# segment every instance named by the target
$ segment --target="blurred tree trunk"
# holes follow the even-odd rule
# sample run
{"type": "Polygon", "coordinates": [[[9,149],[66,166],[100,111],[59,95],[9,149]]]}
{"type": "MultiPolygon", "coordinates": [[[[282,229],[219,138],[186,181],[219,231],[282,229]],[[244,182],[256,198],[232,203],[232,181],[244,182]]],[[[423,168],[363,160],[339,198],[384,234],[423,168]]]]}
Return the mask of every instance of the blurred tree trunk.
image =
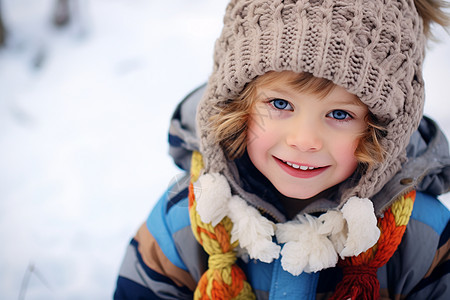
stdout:
{"type": "Polygon", "coordinates": [[[70,0],[56,0],[55,5],[55,7],[53,13],[53,24],[57,27],[63,27],[69,24],[71,20],[71,17],[70,0]]]}
{"type": "Polygon", "coordinates": [[[1,5],[1,0],[0,2],[0,47],[1,47],[5,44],[6,36],[6,31],[3,20],[3,17],[1,5]]]}

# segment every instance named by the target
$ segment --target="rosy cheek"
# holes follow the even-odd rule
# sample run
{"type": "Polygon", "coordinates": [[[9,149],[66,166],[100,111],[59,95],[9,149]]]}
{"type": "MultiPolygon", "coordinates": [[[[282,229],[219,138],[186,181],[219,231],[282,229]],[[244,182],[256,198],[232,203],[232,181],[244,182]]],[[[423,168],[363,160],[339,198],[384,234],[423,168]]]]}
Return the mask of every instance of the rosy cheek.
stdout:
{"type": "Polygon", "coordinates": [[[358,145],[359,139],[341,139],[341,141],[335,141],[335,155],[339,158],[341,162],[348,164],[355,165],[357,164],[357,160],[355,155],[355,151],[358,145]]]}
{"type": "Polygon", "coordinates": [[[346,152],[345,156],[347,156],[348,162],[348,163],[352,165],[356,168],[358,161],[355,155],[355,151],[356,151],[358,145],[359,139],[357,139],[353,141],[354,142],[349,144],[351,145],[349,148],[346,152]]]}
{"type": "Polygon", "coordinates": [[[247,147],[251,147],[253,143],[258,142],[258,139],[260,139],[263,133],[260,127],[255,122],[251,121],[249,124],[247,134],[247,147]]]}
{"type": "Polygon", "coordinates": [[[247,151],[251,158],[253,158],[260,157],[265,148],[264,143],[266,139],[265,133],[262,127],[258,124],[255,122],[250,122],[248,127],[247,138],[247,151]]]}
{"type": "MultiPolygon", "coordinates": [[[[274,132],[276,132],[276,128],[277,120],[272,117],[274,116],[260,115],[253,115],[249,122],[247,135],[249,141],[260,139],[269,140],[273,138],[274,132]]],[[[261,143],[261,141],[258,142],[261,143]]]]}

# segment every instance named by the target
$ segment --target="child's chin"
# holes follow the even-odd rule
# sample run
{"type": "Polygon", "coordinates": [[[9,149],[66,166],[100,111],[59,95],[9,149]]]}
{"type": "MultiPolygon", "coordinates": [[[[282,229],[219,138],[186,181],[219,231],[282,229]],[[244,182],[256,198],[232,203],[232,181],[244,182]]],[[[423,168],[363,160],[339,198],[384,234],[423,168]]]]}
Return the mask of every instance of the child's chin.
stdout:
{"type": "Polygon", "coordinates": [[[296,191],[286,191],[283,193],[282,191],[278,191],[286,197],[293,199],[300,200],[298,201],[305,200],[309,200],[319,194],[317,193],[312,192],[306,193],[299,193],[298,190],[296,191]]]}

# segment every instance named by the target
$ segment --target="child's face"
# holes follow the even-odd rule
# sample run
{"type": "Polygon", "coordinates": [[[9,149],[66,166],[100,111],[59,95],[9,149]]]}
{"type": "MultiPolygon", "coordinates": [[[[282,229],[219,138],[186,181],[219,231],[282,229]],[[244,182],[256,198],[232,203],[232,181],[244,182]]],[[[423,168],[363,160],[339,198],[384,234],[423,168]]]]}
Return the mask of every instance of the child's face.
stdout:
{"type": "Polygon", "coordinates": [[[280,193],[288,197],[300,199],[308,199],[333,186],[345,180],[355,171],[358,163],[354,154],[361,134],[366,128],[365,116],[369,113],[367,107],[358,100],[356,96],[337,86],[324,97],[314,94],[296,91],[293,87],[286,84],[281,79],[269,85],[258,88],[258,98],[252,109],[248,126],[247,143],[247,151],[252,162],[263,175],[267,177],[280,193]]]}

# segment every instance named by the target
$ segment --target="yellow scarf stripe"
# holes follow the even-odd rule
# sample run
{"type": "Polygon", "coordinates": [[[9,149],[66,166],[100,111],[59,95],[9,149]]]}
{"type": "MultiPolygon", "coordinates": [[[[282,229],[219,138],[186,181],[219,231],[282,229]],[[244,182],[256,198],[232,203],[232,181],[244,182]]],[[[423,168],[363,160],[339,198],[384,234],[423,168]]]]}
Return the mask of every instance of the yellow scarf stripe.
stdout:
{"type": "Polygon", "coordinates": [[[397,226],[406,226],[408,223],[413,209],[414,201],[414,197],[410,194],[412,193],[408,193],[408,194],[401,197],[391,205],[391,210],[394,216],[395,220],[397,226]]]}
{"type": "Polygon", "coordinates": [[[204,166],[202,156],[198,151],[193,151],[191,161],[191,171],[190,169],[191,175],[191,182],[196,182],[204,166]]]}

